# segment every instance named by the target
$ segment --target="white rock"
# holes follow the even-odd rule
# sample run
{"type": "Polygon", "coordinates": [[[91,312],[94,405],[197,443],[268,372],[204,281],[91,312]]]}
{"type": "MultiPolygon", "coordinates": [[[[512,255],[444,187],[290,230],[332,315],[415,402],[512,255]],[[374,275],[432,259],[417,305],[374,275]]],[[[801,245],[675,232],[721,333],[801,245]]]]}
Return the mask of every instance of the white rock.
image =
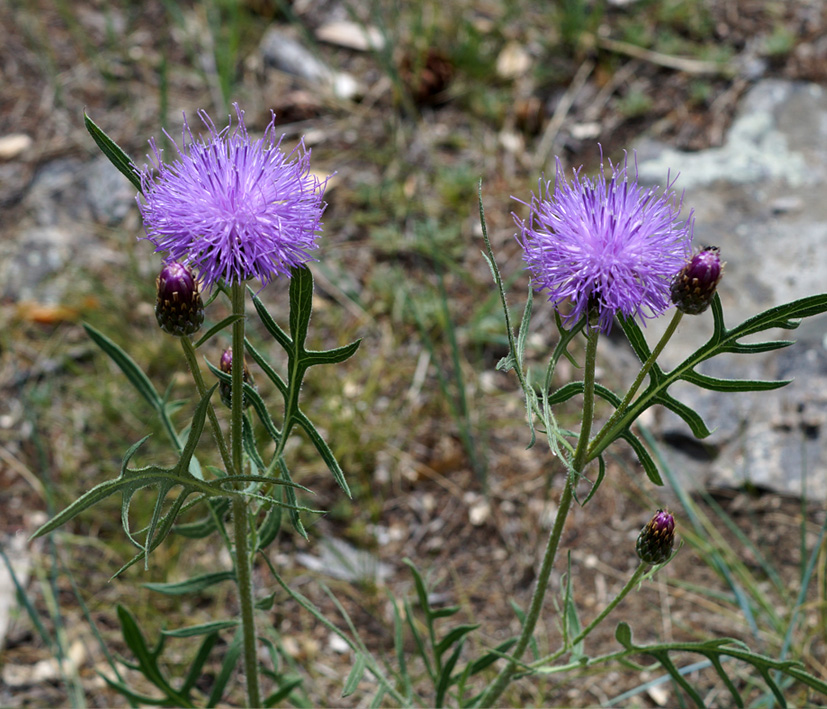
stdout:
{"type": "Polygon", "coordinates": [[[20,133],[16,133],[0,137],[0,160],[10,160],[19,156],[30,148],[33,144],[33,140],[30,136],[20,133]]]}
{"type": "Polygon", "coordinates": [[[315,32],[316,38],[320,41],[359,51],[379,50],[385,47],[384,38],[378,28],[348,21],[333,21],[322,25],[315,32]]]}

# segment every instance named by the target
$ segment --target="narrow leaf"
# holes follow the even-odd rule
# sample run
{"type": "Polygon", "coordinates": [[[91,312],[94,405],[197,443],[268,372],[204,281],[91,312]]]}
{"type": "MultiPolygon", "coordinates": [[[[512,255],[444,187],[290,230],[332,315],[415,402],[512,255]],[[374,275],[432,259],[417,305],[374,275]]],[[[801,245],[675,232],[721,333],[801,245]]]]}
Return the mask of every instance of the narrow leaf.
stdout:
{"type": "Polygon", "coordinates": [[[136,172],[134,167],[134,163],[124,150],[112,140],[84,111],[84,122],[87,129],[95,142],[104,154],[109,160],[133,185],[140,192],[142,192],[141,182],[139,176],[136,172]]]}
{"type": "Polygon", "coordinates": [[[297,354],[303,351],[305,342],[312,313],[313,279],[310,269],[306,267],[292,267],[291,272],[290,287],[289,291],[290,309],[289,319],[291,336],[297,354]]]}
{"type": "Polygon", "coordinates": [[[655,485],[662,486],[663,482],[656,465],[654,461],[642,442],[628,429],[620,436],[629,443],[643,466],[646,474],[650,481],[655,485]]]}
{"type": "Polygon", "coordinates": [[[214,336],[238,320],[243,318],[245,316],[238,314],[234,314],[227,317],[212,327],[198,339],[193,348],[197,349],[210,340],[214,336]]]}
{"type": "Polygon", "coordinates": [[[353,666],[346,680],[344,688],[341,696],[346,697],[352,694],[357,689],[358,685],[362,678],[366,669],[366,661],[364,655],[357,652],[353,666]]]}
{"type": "Polygon", "coordinates": [[[199,593],[212,586],[227,580],[235,580],[235,573],[231,571],[223,571],[203,575],[175,583],[144,583],[143,586],[153,591],[166,595],[175,596],[199,593]]]}
{"type": "Polygon", "coordinates": [[[238,626],[238,620],[220,620],[173,630],[163,630],[162,633],[169,637],[183,638],[209,634],[238,626]]]}
{"type": "Polygon", "coordinates": [[[358,349],[361,343],[361,338],[345,346],[328,350],[320,351],[307,351],[303,359],[305,366],[311,366],[327,364],[337,364],[345,361],[353,355],[358,349]]]}
{"type": "Polygon", "coordinates": [[[277,340],[284,350],[290,353],[294,349],[292,340],[281,328],[275,321],[269,313],[263,303],[248,286],[248,289],[252,296],[253,303],[260,320],[269,333],[277,340]]]}
{"type": "Polygon", "coordinates": [[[84,323],[83,326],[89,336],[110,358],[122,371],[130,382],[154,410],[161,411],[163,400],[142,370],[126,352],[105,335],[88,324],[84,323]]]}
{"type": "Polygon", "coordinates": [[[332,451],[305,414],[301,411],[297,411],[295,417],[296,422],[304,431],[326,464],[336,481],[348,497],[353,497],[342,470],[332,451]]]}

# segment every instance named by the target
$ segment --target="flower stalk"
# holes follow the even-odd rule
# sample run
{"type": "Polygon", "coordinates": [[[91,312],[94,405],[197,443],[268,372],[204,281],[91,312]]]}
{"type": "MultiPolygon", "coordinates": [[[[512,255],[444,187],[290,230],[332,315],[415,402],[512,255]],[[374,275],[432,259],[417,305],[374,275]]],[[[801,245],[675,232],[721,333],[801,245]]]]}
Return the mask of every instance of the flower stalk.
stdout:
{"type": "Polygon", "coordinates": [[[540,615],[565,524],[574,496],[574,489],[587,461],[588,444],[593,420],[596,358],[597,344],[600,331],[596,328],[586,331],[587,342],[584,369],[584,396],[582,421],[576,450],[558,506],[556,517],[548,540],[529,608],[524,621],[520,636],[512,652],[512,658],[481,697],[479,703],[480,707],[490,707],[497,701],[519,668],[519,661],[530,643],[540,615]]]}
{"type": "MultiPolygon", "coordinates": [[[[243,652],[248,706],[253,707],[261,706],[259,683],[252,582],[252,567],[248,541],[248,512],[246,500],[237,494],[232,501],[232,513],[235,554],[236,579],[241,615],[243,652]]],[[[231,285],[233,314],[239,316],[233,324],[232,336],[234,356],[232,365],[231,436],[232,471],[227,471],[231,475],[243,475],[242,423],[243,411],[243,386],[245,311],[245,299],[244,284],[237,282],[231,285]]]]}

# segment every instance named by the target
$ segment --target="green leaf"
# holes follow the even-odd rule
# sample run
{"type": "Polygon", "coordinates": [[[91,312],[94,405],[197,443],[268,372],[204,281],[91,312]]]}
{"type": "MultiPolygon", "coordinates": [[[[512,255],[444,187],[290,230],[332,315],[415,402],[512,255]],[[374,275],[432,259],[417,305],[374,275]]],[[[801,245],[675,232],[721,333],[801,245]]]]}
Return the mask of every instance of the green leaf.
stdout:
{"type": "Polygon", "coordinates": [[[139,192],[143,192],[140,179],[134,168],[134,163],[124,150],[118,146],[84,111],[84,122],[87,129],[95,142],[104,154],[109,160],[133,185],[139,192]]]}
{"type": "Polygon", "coordinates": [[[443,707],[446,694],[452,683],[452,674],[463,648],[464,643],[460,642],[443,667],[441,671],[436,684],[435,703],[436,707],[443,707]]]}
{"type": "Polygon", "coordinates": [[[303,412],[299,411],[296,414],[296,422],[304,431],[324,461],[336,481],[348,497],[353,497],[342,470],[332,451],[313,425],[303,412]]]}
{"type": "Polygon", "coordinates": [[[632,634],[630,626],[625,622],[620,622],[617,627],[615,633],[615,638],[621,645],[627,649],[632,649],[632,634]]]}
{"type": "Polygon", "coordinates": [[[236,321],[243,318],[245,316],[238,314],[234,314],[225,318],[215,325],[210,328],[206,333],[204,333],[194,345],[195,350],[199,348],[217,334],[226,328],[230,327],[236,321]]]}
{"type": "Polygon", "coordinates": [[[446,635],[435,647],[435,653],[440,657],[451,647],[455,644],[461,641],[470,633],[479,627],[480,624],[464,624],[456,627],[449,631],[446,635]]]}
{"type": "Polygon", "coordinates": [[[144,587],[161,594],[175,596],[200,593],[211,586],[215,585],[224,581],[236,579],[233,571],[223,571],[203,575],[175,583],[143,583],[144,587]]]}
{"type": "Polygon", "coordinates": [[[309,268],[299,266],[291,268],[291,273],[289,293],[290,308],[289,325],[293,343],[296,348],[303,349],[306,339],[312,312],[312,301],[314,285],[312,274],[309,268]]]}
{"type": "Polygon", "coordinates": [[[366,661],[364,655],[357,653],[354,662],[353,666],[346,680],[344,688],[341,696],[345,697],[349,696],[357,689],[358,685],[362,678],[366,669],[366,661]]]}
{"type": "Polygon", "coordinates": [[[238,624],[238,620],[220,620],[173,630],[163,630],[162,633],[166,636],[171,637],[182,638],[191,637],[213,633],[230,628],[235,628],[238,624]]]}
{"type": "Polygon", "coordinates": [[[220,702],[229,681],[233,674],[242,651],[242,629],[239,627],[225,655],[221,669],[215,680],[206,706],[209,708],[215,707],[220,702]]]}
{"type": "Polygon", "coordinates": [[[273,608],[275,601],[275,591],[267,596],[256,600],[254,605],[257,610],[269,611],[273,608]]]}
{"type": "Polygon", "coordinates": [[[105,335],[88,324],[84,323],[83,326],[89,336],[110,358],[122,371],[135,388],[153,409],[160,412],[163,407],[163,400],[142,370],[126,352],[105,335]]]}
{"type": "Polygon", "coordinates": [[[163,634],[155,650],[150,650],[133,616],[124,606],[118,605],[117,612],[121,627],[124,641],[135,656],[141,673],[165,694],[167,698],[180,706],[191,707],[191,703],[172,688],[166,680],[157,664],[157,660],[163,649],[163,634]]]}
{"type": "Polygon", "coordinates": [[[260,319],[265,328],[279,343],[285,351],[289,352],[293,350],[293,341],[281,328],[275,321],[269,313],[263,303],[253,291],[248,286],[248,289],[252,297],[253,304],[260,319]]]}
{"type": "Polygon", "coordinates": [[[663,482],[658,470],[657,466],[645,446],[628,428],[620,437],[629,443],[641,463],[648,478],[655,485],[662,486],[663,482]]]}
{"type": "Polygon", "coordinates": [[[180,689],[180,693],[188,695],[200,677],[203,667],[219,637],[218,633],[212,633],[205,637],[196,655],[191,664],[186,676],[183,684],[180,689]]]}
{"type": "Polygon", "coordinates": [[[685,373],[682,378],[688,382],[705,389],[724,392],[768,391],[783,387],[790,383],[793,380],[747,380],[725,379],[717,378],[702,374],[693,371],[685,373]]]}
{"type": "Polygon", "coordinates": [[[361,343],[361,337],[360,339],[346,345],[328,350],[318,351],[307,351],[303,361],[306,367],[327,364],[337,364],[345,361],[353,355],[358,349],[361,343]]]}
{"type": "Polygon", "coordinates": [[[662,405],[667,408],[680,417],[688,424],[693,434],[697,438],[702,439],[711,435],[711,433],[701,416],[690,407],[675,399],[670,395],[663,391],[653,402],[662,405]]]}
{"type": "Polygon", "coordinates": [[[471,664],[469,675],[474,675],[486,669],[492,664],[502,657],[506,653],[516,644],[518,638],[511,638],[497,645],[494,650],[485,655],[471,664]]]}
{"type": "Polygon", "coordinates": [[[705,705],[700,695],[688,682],[669,657],[671,653],[697,653],[708,659],[722,678],[738,706],[743,706],[743,700],[737,690],[735,683],[728,679],[721,659],[730,658],[750,665],[760,674],[782,707],[787,706],[782,692],[770,675],[771,670],[803,683],[821,694],[827,695],[827,683],[806,671],[800,662],[791,660],[778,660],[750,651],[744,643],[731,638],[716,638],[703,642],[679,642],[638,645],[634,644],[629,626],[624,622],[617,626],[615,637],[624,648],[631,652],[649,655],[655,658],[681,687],[688,693],[698,707],[702,709],[705,705]]]}
{"type": "Polygon", "coordinates": [[[286,700],[292,691],[301,685],[303,681],[302,677],[291,677],[289,678],[282,679],[282,683],[278,690],[267,697],[264,702],[264,707],[273,707],[286,700]]]}
{"type": "Polygon", "coordinates": [[[270,365],[261,353],[245,338],[245,345],[246,349],[253,359],[271,382],[275,385],[285,399],[288,395],[288,387],[281,377],[270,365]]]}
{"type": "MultiPolygon", "coordinates": [[[[276,538],[281,528],[282,516],[282,506],[279,504],[272,504],[269,508],[262,523],[258,528],[257,533],[258,537],[257,550],[262,551],[268,547],[276,538]]],[[[283,493],[279,487],[277,491],[280,497],[283,493]]],[[[281,502],[280,498],[277,502],[281,502]]]]}

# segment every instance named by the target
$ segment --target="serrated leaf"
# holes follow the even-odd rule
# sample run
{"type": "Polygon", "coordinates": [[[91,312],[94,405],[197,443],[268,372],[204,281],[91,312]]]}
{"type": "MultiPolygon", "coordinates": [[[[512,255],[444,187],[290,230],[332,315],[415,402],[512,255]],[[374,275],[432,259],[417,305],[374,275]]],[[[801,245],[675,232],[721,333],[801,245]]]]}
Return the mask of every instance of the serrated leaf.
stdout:
{"type": "Polygon", "coordinates": [[[109,160],[132,184],[139,192],[143,192],[140,179],[134,168],[134,163],[125,151],[112,140],[84,111],[84,124],[95,142],[104,154],[109,160]]]}
{"type": "Polygon", "coordinates": [[[233,571],[221,571],[191,578],[180,582],[172,583],[145,583],[141,585],[148,589],[166,595],[175,596],[200,593],[211,586],[215,585],[224,581],[236,579],[233,571]]]}
{"type": "Polygon", "coordinates": [[[220,620],[173,630],[162,630],[163,635],[170,637],[182,638],[199,636],[217,632],[230,628],[235,628],[238,624],[238,620],[220,620]]]}
{"type": "Polygon", "coordinates": [[[366,661],[363,654],[357,652],[353,666],[345,682],[345,685],[341,696],[345,697],[349,696],[357,689],[358,685],[362,678],[366,669],[366,661]]]}

